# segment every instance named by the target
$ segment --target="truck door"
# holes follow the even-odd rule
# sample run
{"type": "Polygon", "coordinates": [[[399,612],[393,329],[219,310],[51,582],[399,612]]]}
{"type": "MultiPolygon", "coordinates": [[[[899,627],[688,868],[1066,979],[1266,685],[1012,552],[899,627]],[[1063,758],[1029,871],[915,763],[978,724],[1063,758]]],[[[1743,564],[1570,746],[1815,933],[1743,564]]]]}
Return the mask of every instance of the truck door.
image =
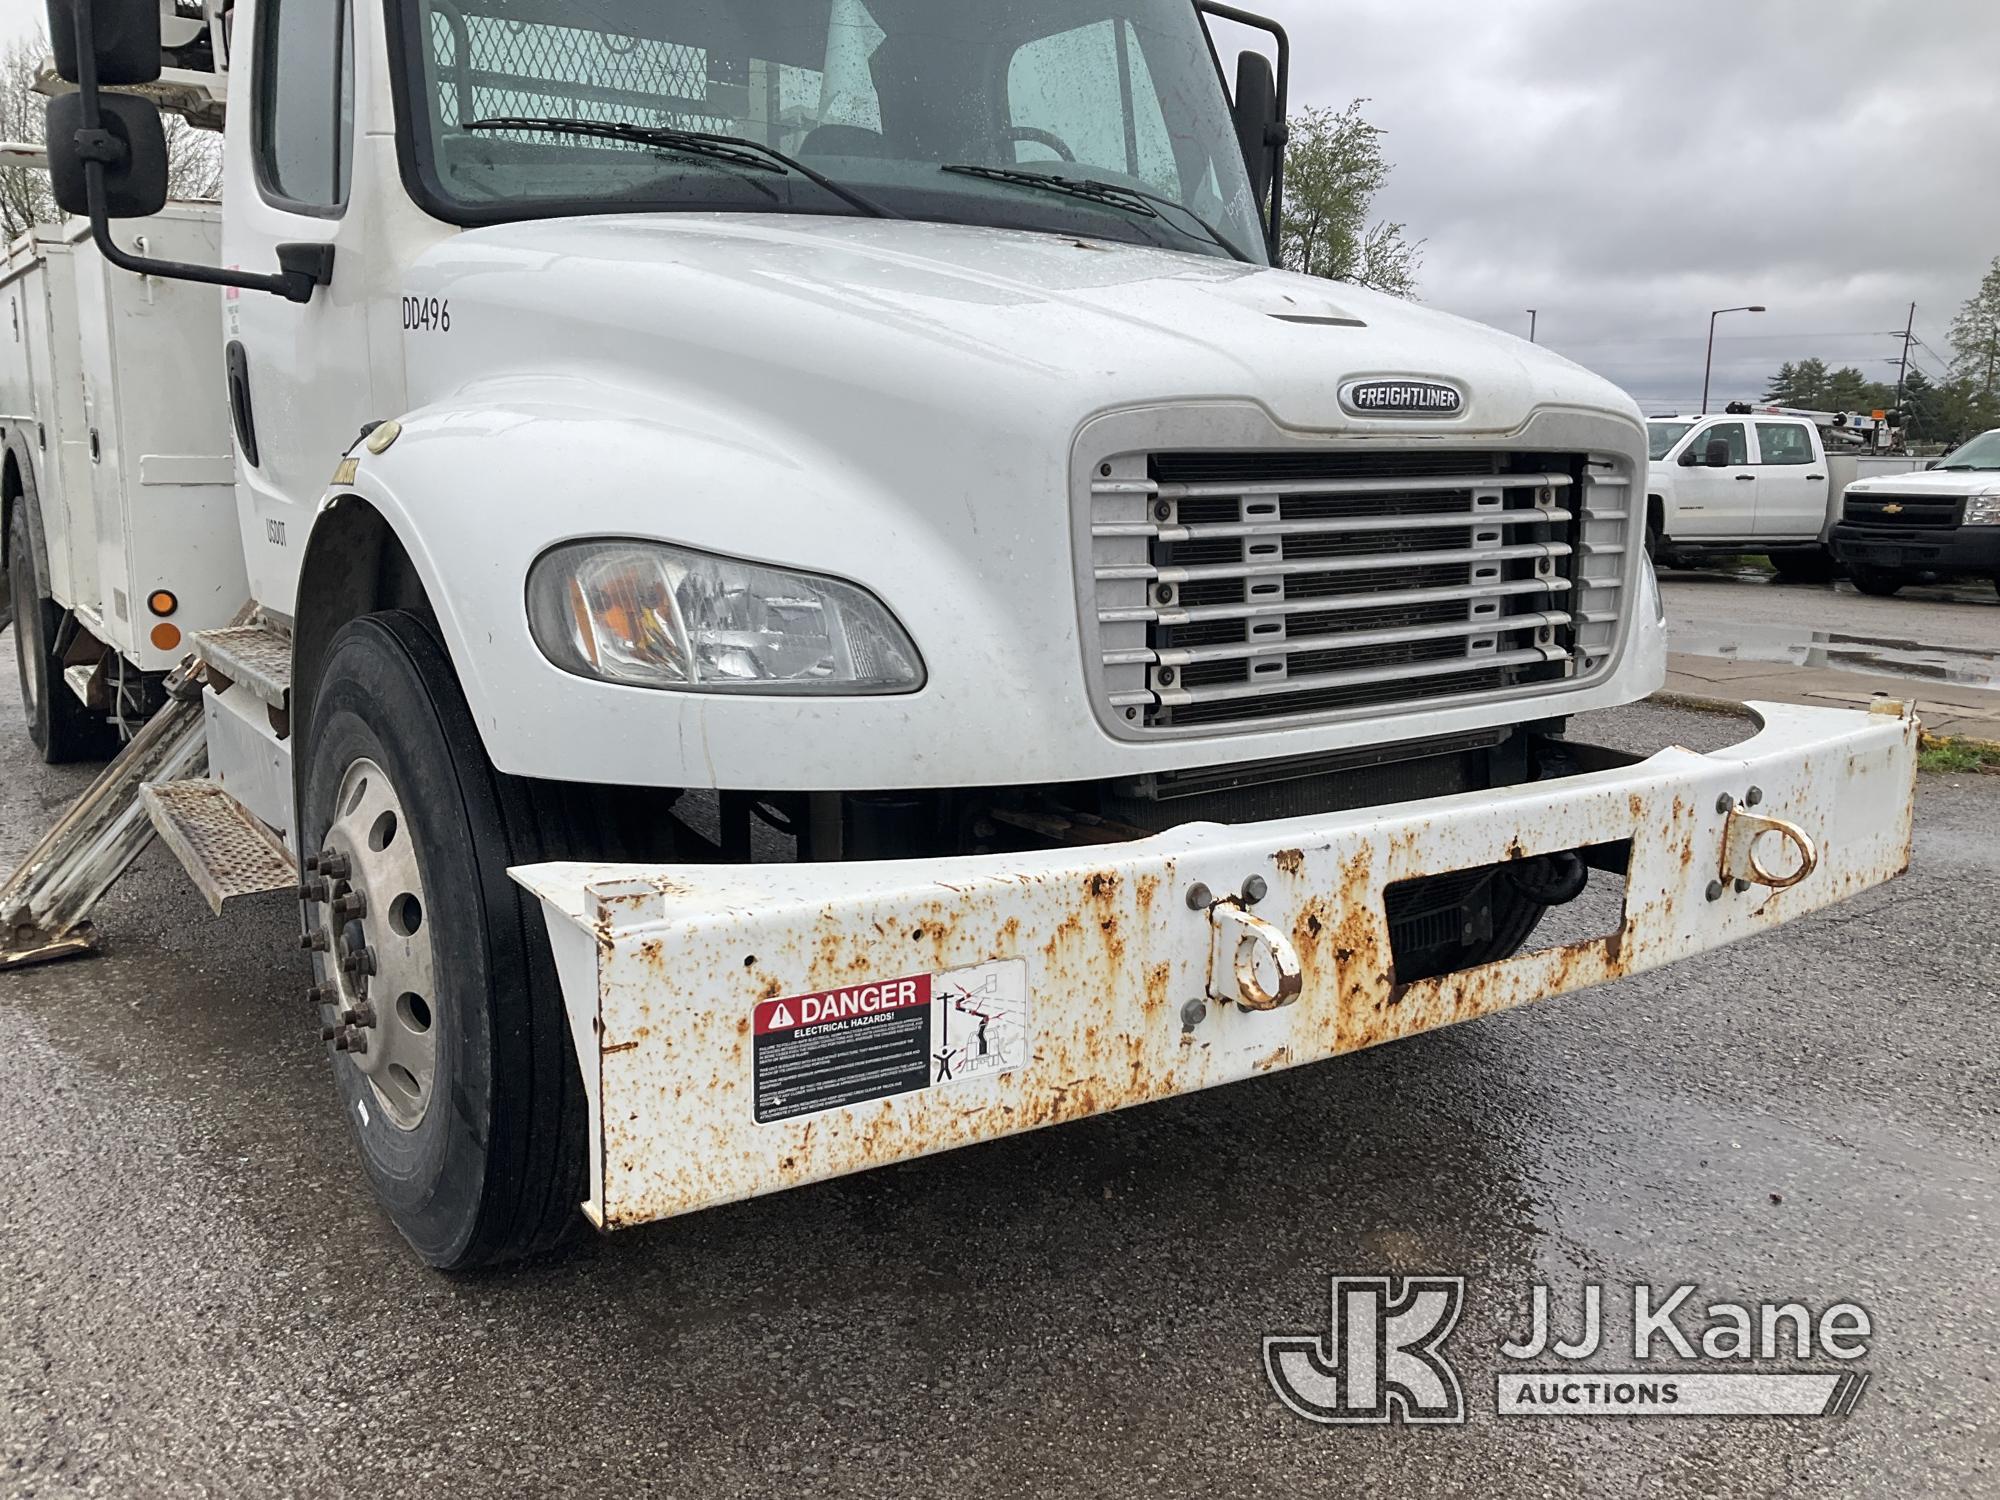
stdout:
{"type": "Polygon", "coordinates": [[[1694,455],[1695,465],[1675,469],[1675,515],[1668,520],[1667,531],[1676,538],[1747,538],[1753,534],[1755,522],[1755,495],[1759,470],[1752,464],[1746,427],[1742,421],[1724,421],[1697,428],[1686,441],[1679,456],[1694,455]],[[1708,467],[1705,460],[1709,445],[1717,440],[1726,444],[1730,463],[1725,467],[1708,467]]]}
{"type": "Polygon", "coordinates": [[[368,292],[361,214],[347,214],[353,175],[357,89],[356,7],[347,0],[261,0],[236,7],[227,155],[225,262],[257,271],[276,269],[280,244],[319,243],[335,246],[334,280],[304,306],[261,292],[226,292],[225,321],[231,395],[239,446],[239,500],[251,586],[260,603],[289,613],[315,507],[341,457],[366,421],[395,413],[376,410],[368,333],[368,292]]]}
{"type": "Polygon", "coordinates": [[[1755,424],[1758,447],[1757,479],[1753,489],[1756,505],[1756,536],[1767,540],[1810,540],[1818,537],[1824,525],[1829,489],[1829,471],[1815,441],[1815,433],[1806,423],[1787,421],[1759,421],[1755,424]]]}

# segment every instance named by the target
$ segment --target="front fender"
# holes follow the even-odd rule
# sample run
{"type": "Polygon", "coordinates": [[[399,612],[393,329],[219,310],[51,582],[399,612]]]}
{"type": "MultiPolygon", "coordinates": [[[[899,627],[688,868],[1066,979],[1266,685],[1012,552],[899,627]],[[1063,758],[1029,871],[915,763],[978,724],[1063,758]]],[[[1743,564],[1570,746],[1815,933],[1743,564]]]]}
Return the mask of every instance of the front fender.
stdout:
{"type": "MultiPolygon", "coordinates": [[[[1028,672],[1002,670],[1011,612],[1025,607],[1007,588],[1006,543],[996,543],[1003,566],[989,575],[970,568],[922,511],[877,492],[847,464],[777,430],[750,430],[710,412],[678,412],[606,391],[511,383],[507,391],[422,409],[402,419],[398,438],[380,455],[357,447],[353,478],[328,492],[316,520],[299,607],[301,619],[314,612],[313,587],[343,588],[374,565],[365,548],[328,542],[357,501],[379,516],[422,585],[494,766],[516,776],[640,786],[897,788],[925,782],[926,743],[909,729],[922,700],[937,692],[974,697],[1037,744],[1088,721],[1088,710],[1028,672]],[[549,664],[528,633],[525,582],[534,560],[560,543],[604,535],[659,540],[848,579],[878,595],[943,666],[923,693],[893,698],[731,699],[619,687],[578,678],[549,664]]],[[[1023,752],[986,756],[994,783],[1032,775],[1023,752]]],[[[301,639],[300,680],[312,674],[301,639]]]]}

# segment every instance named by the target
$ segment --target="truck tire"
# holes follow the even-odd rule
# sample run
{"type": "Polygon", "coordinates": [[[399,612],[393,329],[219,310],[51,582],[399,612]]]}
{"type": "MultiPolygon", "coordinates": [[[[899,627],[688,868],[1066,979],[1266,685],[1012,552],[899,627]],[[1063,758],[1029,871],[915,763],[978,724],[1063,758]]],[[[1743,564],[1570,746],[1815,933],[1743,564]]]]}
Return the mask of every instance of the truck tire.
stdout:
{"type": "Polygon", "coordinates": [[[8,567],[16,654],[24,711],[32,741],[45,762],[52,765],[109,759],[118,752],[119,740],[115,727],[78,700],[63,679],[63,666],[53,647],[62,623],[62,611],[54,601],[41,595],[36,580],[31,539],[21,500],[16,500],[9,526],[8,567]]]}
{"type": "Polygon", "coordinates": [[[1831,582],[1836,574],[1836,565],[1832,555],[1823,549],[1768,553],[1769,559],[1780,578],[1788,582],[1823,584],[1831,582]]]}
{"type": "Polygon", "coordinates": [[[1864,594],[1875,597],[1892,597],[1898,594],[1908,581],[1898,574],[1860,565],[1850,565],[1849,570],[1850,579],[1858,590],[1864,594]]]}
{"type": "Polygon", "coordinates": [[[508,867],[545,857],[529,786],[493,771],[443,646],[414,614],[390,613],[354,620],[333,637],[311,715],[303,794],[303,848],[335,855],[308,865],[307,932],[325,934],[330,951],[315,953],[316,992],[346,1120],[383,1209],[420,1257],[443,1270],[495,1266],[551,1248],[581,1221],[586,1147],[583,1092],[540,908],[507,877],[508,867]],[[350,955],[364,966],[359,978],[343,968],[350,955]]]}

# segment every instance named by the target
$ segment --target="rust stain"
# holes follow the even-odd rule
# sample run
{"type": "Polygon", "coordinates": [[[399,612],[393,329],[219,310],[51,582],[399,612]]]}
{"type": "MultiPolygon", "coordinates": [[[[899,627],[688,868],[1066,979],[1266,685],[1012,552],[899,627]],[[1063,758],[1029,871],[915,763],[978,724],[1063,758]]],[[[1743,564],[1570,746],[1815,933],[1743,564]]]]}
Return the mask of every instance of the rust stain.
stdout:
{"type": "Polygon", "coordinates": [[[1305,862],[1303,851],[1295,848],[1280,850],[1274,857],[1274,862],[1278,870],[1287,875],[1295,877],[1303,872],[1305,862]]]}

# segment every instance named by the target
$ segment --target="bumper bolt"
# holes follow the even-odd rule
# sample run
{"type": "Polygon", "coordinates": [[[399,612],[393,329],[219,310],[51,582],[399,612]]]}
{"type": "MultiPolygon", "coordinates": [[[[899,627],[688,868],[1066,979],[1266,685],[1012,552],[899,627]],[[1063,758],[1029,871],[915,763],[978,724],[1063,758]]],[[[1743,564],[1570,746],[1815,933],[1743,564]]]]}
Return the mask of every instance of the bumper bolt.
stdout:
{"type": "Polygon", "coordinates": [[[1753,808],[1761,805],[1764,800],[1763,788],[1754,786],[1748,789],[1744,799],[1745,805],[1753,808]]]}
{"type": "Polygon", "coordinates": [[[1716,811],[1719,815],[1726,815],[1736,808],[1736,800],[1732,794],[1724,793],[1718,798],[1716,811]]]}
{"type": "Polygon", "coordinates": [[[1186,901],[1190,910],[1200,912],[1208,910],[1214,903],[1213,894],[1209,887],[1201,883],[1195,883],[1187,892],[1186,901]]]}
{"type": "Polygon", "coordinates": [[[1269,891],[1268,882],[1260,875],[1253,875],[1245,881],[1242,892],[1242,899],[1246,905],[1254,906],[1265,899],[1269,891]]]}
{"type": "Polygon", "coordinates": [[[1721,881],[1715,881],[1710,883],[1707,889],[1707,900],[1712,903],[1721,900],[1725,892],[1725,887],[1721,881]]]}
{"type": "Polygon", "coordinates": [[[1156,520],[1163,522],[1169,521],[1174,513],[1171,503],[1163,500],[1156,503],[1154,513],[1156,520]]]}
{"type": "Polygon", "coordinates": [[[1159,604],[1169,604],[1173,602],[1175,595],[1174,587],[1169,584],[1160,584],[1155,591],[1155,598],[1159,604]]]}
{"type": "Polygon", "coordinates": [[[1734,889],[1738,894],[1746,893],[1752,888],[1753,882],[1747,879],[1739,879],[1735,882],[1734,889]]]}
{"type": "Polygon", "coordinates": [[[1197,999],[1188,1001],[1182,1008],[1180,1015],[1184,1028],[1191,1031],[1203,1024],[1207,1018],[1207,1006],[1204,1001],[1197,999]]]}

